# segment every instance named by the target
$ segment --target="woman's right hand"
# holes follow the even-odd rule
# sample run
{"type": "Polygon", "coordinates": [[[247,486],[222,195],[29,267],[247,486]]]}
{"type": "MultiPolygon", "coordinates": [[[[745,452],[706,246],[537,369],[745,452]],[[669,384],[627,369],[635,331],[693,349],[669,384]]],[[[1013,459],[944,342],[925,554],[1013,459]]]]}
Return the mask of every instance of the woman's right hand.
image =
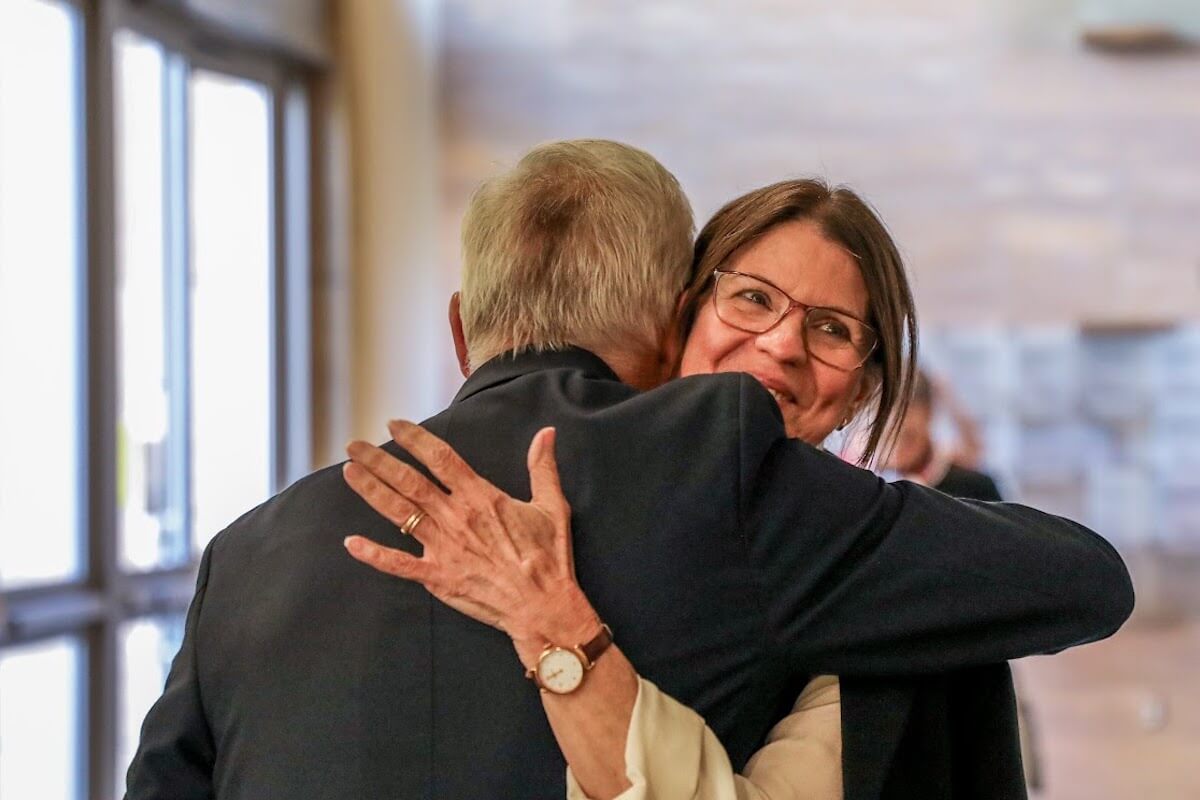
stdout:
{"type": "Polygon", "coordinates": [[[344,544],[353,557],[383,572],[421,583],[442,602],[469,616],[509,633],[524,665],[531,667],[546,644],[573,644],[590,640],[599,628],[599,619],[575,580],[570,525],[570,507],[562,492],[554,453],[555,429],[541,429],[531,442],[527,462],[533,499],[527,503],[514,499],[474,472],[448,444],[419,426],[400,420],[388,424],[394,441],[423,463],[450,492],[444,492],[417,470],[367,442],[355,441],[346,446],[350,459],[343,467],[346,483],[372,507],[399,527],[420,510],[428,514],[410,532],[425,548],[421,557],[356,536],[347,537],[344,544]]]}

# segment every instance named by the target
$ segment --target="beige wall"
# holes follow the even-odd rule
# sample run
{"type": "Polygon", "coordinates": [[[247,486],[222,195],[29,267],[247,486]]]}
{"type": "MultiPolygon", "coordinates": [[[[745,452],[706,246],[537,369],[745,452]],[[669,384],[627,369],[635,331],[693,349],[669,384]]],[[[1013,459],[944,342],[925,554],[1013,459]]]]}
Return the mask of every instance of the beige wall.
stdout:
{"type": "Polygon", "coordinates": [[[424,0],[349,0],[334,5],[338,69],[326,86],[331,139],[324,151],[329,213],[325,246],[326,266],[319,283],[318,307],[323,320],[319,372],[318,464],[339,459],[342,444],[350,437],[386,439],[385,420],[399,416],[421,419],[444,407],[453,387],[447,385],[448,364],[452,358],[444,312],[451,285],[439,256],[436,234],[439,185],[436,92],[438,61],[437,3],[424,0]]]}
{"type": "Polygon", "coordinates": [[[469,188],[499,160],[510,160],[533,143],[554,137],[605,136],[643,145],[680,176],[701,220],[739,192],[787,176],[816,173],[859,189],[878,206],[909,259],[924,320],[934,323],[1162,322],[1200,316],[1200,228],[1193,222],[1200,217],[1200,60],[1194,52],[1162,57],[1104,56],[1082,50],[1069,0],[844,0],[717,0],[488,2],[484,0],[447,0],[444,4],[444,231],[452,232],[469,188]]]}

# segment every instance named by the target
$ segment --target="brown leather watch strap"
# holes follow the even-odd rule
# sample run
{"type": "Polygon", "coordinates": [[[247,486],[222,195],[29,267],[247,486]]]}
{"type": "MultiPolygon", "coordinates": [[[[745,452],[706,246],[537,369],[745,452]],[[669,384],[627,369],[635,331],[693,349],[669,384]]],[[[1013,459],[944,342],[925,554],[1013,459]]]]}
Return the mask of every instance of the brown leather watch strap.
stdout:
{"type": "Polygon", "coordinates": [[[578,646],[578,651],[584,656],[584,667],[590,670],[597,660],[613,643],[613,634],[608,625],[602,623],[600,632],[588,642],[578,646]]]}

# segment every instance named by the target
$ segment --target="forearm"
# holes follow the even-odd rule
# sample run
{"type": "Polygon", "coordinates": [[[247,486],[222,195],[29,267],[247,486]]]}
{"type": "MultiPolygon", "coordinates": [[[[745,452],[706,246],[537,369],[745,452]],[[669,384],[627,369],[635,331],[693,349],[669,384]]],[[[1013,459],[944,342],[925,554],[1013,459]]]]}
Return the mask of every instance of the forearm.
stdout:
{"type": "MultiPolygon", "coordinates": [[[[560,748],[579,785],[591,799],[608,800],[630,787],[625,760],[625,750],[632,715],[638,692],[638,676],[632,665],[615,643],[600,656],[577,690],[565,696],[542,691],[543,706],[560,748]]],[[[530,606],[530,620],[514,636],[514,643],[523,664],[528,668],[534,667],[545,644],[571,646],[589,640],[599,628],[599,618],[576,585],[561,593],[539,599],[530,606]]]]}
{"type": "Polygon", "coordinates": [[[625,759],[626,742],[638,688],[637,676],[633,666],[615,645],[600,658],[582,686],[570,695],[543,694],[543,705],[565,759],[580,786],[588,796],[597,800],[609,800],[630,787],[625,759]]]}
{"type": "Polygon", "coordinates": [[[768,736],[767,742],[749,761],[742,776],[737,777],[737,800],[840,800],[843,796],[842,769],[842,742],[840,685],[837,677],[819,676],[808,684],[794,705],[793,711],[776,725],[768,736]]]}
{"type": "MultiPolygon", "coordinates": [[[[625,747],[626,773],[632,785],[618,797],[622,800],[667,800],[674,797],[695,800],[842,800],[841,739],[839,690],[836,678],[825,676],[810,682],[788,715],[771,730],[766,743],[749,761],[742,776],[735,773],[722,743],[696,712],[675,700],[648,681],[641,678],[625,747]]],[[[572,773],[568,774],[568,800],[592,800],[572,773]]]]}
{"type": "MultiPolygon", "coordinates": [[[[608,800],[632,789],[625,797],[646,799],[686,796],[715,800],[757,800],[764,797],[829,799],[840,798],[840,731],[837,680],[824,678],[811,682],[788,717],[773,730],[765,747],[751,760],[744,777],[735,775],[723,747],[698,715],[643,681],[647,697],[639,698],[639,677],[621,650],[613,644],[596,661],[580,686],[568,695],[542,692],[543,707],[574,780],[572,798],[582,793],[590,800],[608,800]],[[635,705],[642,705],[635,721],[635,705]]],[[[522,612],[510,620],[510,633],[525,668],[534,668],[547,644],[569,647],[592,639],[602,623],[579,587],[572,582],[539,591],[522,604],[522,612]]]]}

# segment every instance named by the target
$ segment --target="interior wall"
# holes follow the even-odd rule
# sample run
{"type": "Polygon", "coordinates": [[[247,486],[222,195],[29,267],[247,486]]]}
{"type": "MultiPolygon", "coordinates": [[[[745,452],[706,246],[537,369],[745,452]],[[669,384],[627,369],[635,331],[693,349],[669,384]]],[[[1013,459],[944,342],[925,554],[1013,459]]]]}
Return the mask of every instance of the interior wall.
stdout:
{"type": "Polygon", "coordinates": [[[344,162],[331,165],[331,225],[328,246],[331,261],[326,272],[328,331],[334,340],[324,354],[326,381],[324,446],[317,459],[324,464],[341,457],[341,446],[351,437],[379,441],[386,438],[385,420],[396,417],[422,419],[443,407],[450,396],[445,377],[452,352],[444,314],[450,283],[442,268],[436,234],[439,187],[437,167],[439,152],[436,100],[439,34],[437,4],[431,0],[334,3],[338,73],[331,86],[331,107],[341,115],[345,149],[344,162]],[[339,182],[347,192],[337,198],[339,182]],[[338,345],[338,330],[346,332],[338,345]]]}
{"type": "Polygon", "coordinates": [[[615,138],[647,148],[679,176],[702,222],[723,202],[750,188],[789,176],[816,174],[855,187],[875,204],[901,244],[914,278],[923,319],[931,323],[1010,323],[1159,324],[1194,318],[1200,308],[1200,231],[1192,222],[1200,213],[1200,102],[1200,58],[1192,51],[1160,56],[1104,55],[1082,49],[1071,1],[1013,3],[1008,0],[846,0],[664,2],[552,0],[496,4],[479,0],[445,0],[443,236],[451,243],[468,191],[481,177],[541,140],[583,136],[615,138]]]}

